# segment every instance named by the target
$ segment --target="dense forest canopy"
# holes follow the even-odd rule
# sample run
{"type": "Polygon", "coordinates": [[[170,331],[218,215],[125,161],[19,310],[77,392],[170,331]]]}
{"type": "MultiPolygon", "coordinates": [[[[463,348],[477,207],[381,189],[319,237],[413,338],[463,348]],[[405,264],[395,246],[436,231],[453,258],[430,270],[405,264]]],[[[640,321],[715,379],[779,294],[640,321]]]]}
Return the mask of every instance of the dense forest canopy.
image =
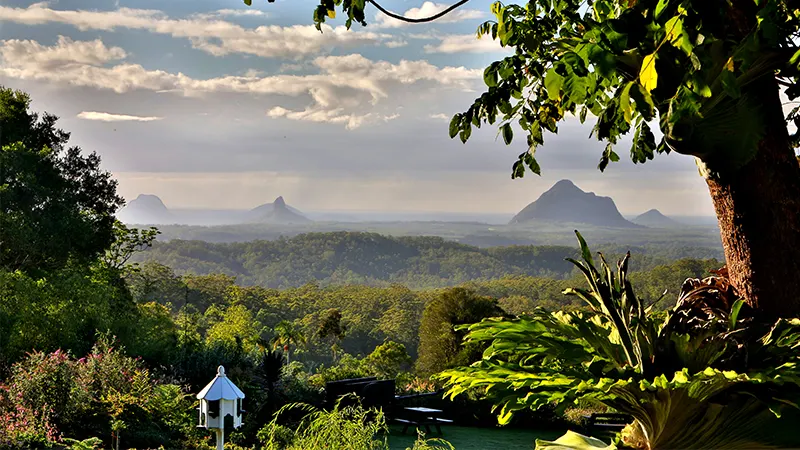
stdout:
{"type": "MultiPolygon", "coordinates": [[[[214,244],[206,242],[173,240],[166,242],[157,242],[149,249],[134,256],[132,262],[154,261],[167,265],[177,272],[201,275],[217,273],[235,276],[240,285],[257,285],[273,288],[296,287],[311,282],[327,285],[358,284],[381,286],[398,283],[414,288],[452,286],[472,280],[486,280],[518,275],[563,279],[571,275],[575,268],[563,258],[577,256],[577,249],[565,246],[520,246],[479,248],[434,237],[392,237],[372,233],[333,232],[329,233],[311,233],[286,239],[224,244],[214,244]]],[[[609,244],[598,247],[612,258],[618,257],[630,249],[637,255],[632,264],[634,270],[645,270],[683,258],[697,258],[708,259],[721,257],[721,252],[709,248],[649,246],[632,248],[609,244]]]]}

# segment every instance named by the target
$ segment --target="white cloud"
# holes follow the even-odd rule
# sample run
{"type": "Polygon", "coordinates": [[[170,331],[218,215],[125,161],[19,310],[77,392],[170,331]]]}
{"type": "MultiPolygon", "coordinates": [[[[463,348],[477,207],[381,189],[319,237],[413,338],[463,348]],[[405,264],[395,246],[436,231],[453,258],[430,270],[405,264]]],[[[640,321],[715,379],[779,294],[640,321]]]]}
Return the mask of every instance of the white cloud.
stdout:
{"type": "Polygon", "coordinates": [[[2,50],[2,56],[4,60],[12,62],[7,65],[13,65],[13,61],[25,61],[28,65],[36,66],[44,70],[48,70],[58,67],[80,65],[98,66],[111,61],[124,59],[127,55],[125,51],[118,47],[106,47],[101,40],[87,41],[75,41],[63,36],[59,36],[57,42],[54,46],[44,46],[34,41],[11,40],[3,41],[2,50]]]}
{"type": "Polygon", "coordinates": [[[336,47],[351,47],[363,45],[376,45],[390,39],[390,35],[364,31],[348,31],[342,26],[334,28],[323,24],[323,34],[310,25],[296,25],[290,26],[266,25],[253,28],[245,28],[236,24],[210,17],[194,17],[186,19],[171,19],[159,10],[121,8],[112,11],[54,10],[43,4],[35,4],[26,8],[0,7],[0,21],[8,21],[28,25],[59,23],[71,25],[82,31],[92,30],[113,31],[119,29],[145,30],[153,33],[188,39],[193,47],[216,56],[224,56],[230,54],[246,54],[268,58],[288,58],[295,59],[308,55],[317,55],[328,49],[336,47]]]}
{"type": "Polygon", "coordinates": [[[436,113],[438,114],[433,114],[429,115],[429,118],[438,120],[449,121],[451,120],[451,116],[449,116],[443,113],[436,113]]]}
{"type": "Polygon", "coordinates": [[[397,39],[399,40],[394,40],[386,42],[385,46],[389,48],[396,48],[403,47],[408,45],[408,41],[397,39]]]}
{"type": "Polygon", "coordinates": [[[312,102],[303,110],[290,110],[280,106],[270,110],[270,117],[283,117],[294,120],[340,123],[351,129],[372,121],[387,120],[391,115],[377,112],[376,107],[381,101],[390,97],[390,92],[400,86],[421,83],[414,93],[441,91],[443,87],[468,91],[480,78],[482,70],[462,67],[437,67],[424,60],[411,61],[402,60],[397,63],[370,60],[359,54],[319,57],[313,60],[311,68],[315,73],[304,75],[285,74],[266,76],[253,72],[240,76],[231,75],[207,79],[196,79],[181,73],[172,73],[160,70],[148,70],[140,65],[123,62],[109,66],[108,62],[124,58],[126,53],[115,47],[106,47],[102,41],[73,41],[67,38],[60,38],[52,48],[31,40],[16,40],[0,41],[0,74],[12,78],[86,87],[123,93],[139,90],[180,94],[188,96],[227,93],[268,96],[273,95],[296,97],[307,96],[312,102]]]}
{"type": "Polygon", "coordinates": [[[194,15],[193,17],[204,19],[223,17],[266,17],[270,16],[266,12],[261,10],[248,8],[249,9],[222,9],[208,13],[202,13],[194,15]]]}
{"type": "Polygon", "coordinates": [[[448,35],[440,37],[438,44],[433,44],[425,45],[424,49],[426,53],[491,53],[495,52],[502,53],[510,53],[510,49],[505,49],[500,45],[499,41],[493,40],[489,37],[485,36],[479,39],[473,34],[467,34],[465,35],[448,35]]]}
{"type": "Polygon", "coordinates": [[[351,130],[359,127],[365,124],[379,122],[387,122],[395,119],[400,116],[398,114],[384,115],[373,113],[360,114],[350,113],[345,113],[344,108],[339,108],[327,110],[317,105],[301,111],[292,111],[279,106],[271,109],[266,114],[272,118],[285,118],[290,120],[331,123],[336,124],[344,124],[346,129],[351,130]]]}
{"type": "MultiPolygon", "coordinates": [[[[446,9],[450,5],[444,4],[439,4],[428,1],[426,1],[419,7],[412,8],[400,14],[407,18],[418,19],[432,16],[446,9]]],[[[479,19],[485,17],[485,13],[481,11],[469,9],[457,9],[436,20],[439,23],[448,23],[464,21],[464,20],[479,19]]],[[[410,23],[392,18],[380,12],[378,12],[375,18],[375,26],[382,28],[397,28],[411,25],[410,23]]]]}
{"type": "Polygon", "coordinates": [[[81,119],[87,120],[109,122],[132,121],[147,122],[160,120],[164,117],[148,116],[142,116],[108,113],[104,112],[84,111],[75,116],[81,119]]]}

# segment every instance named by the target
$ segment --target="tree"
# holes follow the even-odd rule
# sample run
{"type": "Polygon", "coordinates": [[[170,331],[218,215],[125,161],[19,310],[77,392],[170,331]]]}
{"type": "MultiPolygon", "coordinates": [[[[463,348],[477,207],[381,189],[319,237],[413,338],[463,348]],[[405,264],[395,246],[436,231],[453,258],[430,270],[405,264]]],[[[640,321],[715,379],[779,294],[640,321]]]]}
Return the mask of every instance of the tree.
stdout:
{"type": "Polygon", "coordinates": [[[347,331],[347,326],[342,323],[343,321],[342,313],[338,309],[332,308],[325,311],[322,315],[316,335],[320,340],[327,341],[330,345],[334,361],[336,360],[336,354],[338,345],[344,338],[347,331]]]}
{"type": "MultiPolygon", "coordinates": [[[[114,222],[114,231],[115,239],[105,253],[101,258],[102,262],[109,268],[117,270],[121,270],[128,262],[134,253],[138,252],[150,247],[160,233],[156,227],[150,227],[146,229],[129,228],[124,224],[118,220],[114,222]]],[[[134,263],[132,267],[136,268],[138,264],[134,263]]]]}
{"type": "Polygon", "coordinates": [[[206,342],[210,347],[216,343],[221,343],[230,347],[235,347],[237,342],[241,342],[245,350],[249,351],[255,348],[258,341],[259,341],[262,330],[261,324],[254,320],[252,313],[242,305],[237,305],[227,308],[223,313],[220,321],[213,324],[208,330],[206,334],[206,342]]]}
{"type": "MultiPolygon", "coordinates": [[[[607,144],[597,167],[602,170],[620,158],[615,151],[623,137],[632,135],[630,155],[634,163],[644,163],[658,154],[676,153],[693,156],[707,184],[717,215],[731,281],[750,305],[769,313],[786,316],[800,313],[800,260],[785,249],[800,247],[800,168],[793,149],[800,141],[800,131],[790,136],[785,120],[800,124],[800,107],[784,115],[780,95],[782,88],[790,100],[800,96],[800,52],[796,44],[800,31],[800,10],[793,0],[531,0],[525,5],[494,3],[491,9],[496,18],[478,27],[478,36],[490,36],[515,53],[488,66],[484,73],[486,90],[465,112],[454,115],[448,133],[466,143],[474,127],[497,123],[506,145],[512,143],[517,124],[526,135],[525,150],[513,165],[512,178],[522,177],[526,170],[541,173],[534,152],[544,141],[544,132],[557,133],[561,122],[575,118],[594,121],[593,136],[607,144]],[[652,128],[656,124],[661,135],[658,139],[652,128]]],[[[375,0],[357,1],[321,0],[312,17],[318,27],[329,17],[335,17],[337,5],[346,14],[348,28],[354,21],[366,26],[364,9],[367,2],[386,12],[375,0]]],[[[409,21],[419,22],[437,19],[438,15],[409,21]]]]}
{"type": "Polygon", "coordinates": [[[462,330],[455,330],[455,326],[476,323],[485,318],[504,315],[496,300],[488,297],[479,296],[472,291],[462,288],[453,288],[443,292],[439,297],[431,301],[424,310],[419,330],[419,345],[417,365],[417,371],[426,374],[432,374],[448,368],[463,365],[467,365],[473,361],[480,358],[481,349],[474,346],[464,346],[463,341],[466,332],[462,330]]]}
{"type": "Polygon", "coordinates": [[[55,127],[56,117],[46,113],[41,117],[29,111],[30,99],[27,94],[0,86],[0,267],[12,270],[51,270],[63,267],[70,258],[92,260],[103,253],[115,241],[113,213],[125,202],[116,193],[116,182],[109,173],[100,169],[100,158],[95,154],[83,155],[78,147],[65,148],[69,134],[55,127]]]}
{"type": "Polygon", "coordinates": [[[305,344],[305,338],[300,327],[296,326],[294,323],[287,320],[284,320],[275,325],[273,330],[274,336],[270,342],[273,351],[275,350],[282,349],[286,356],[287,363],[290,360],[290,346],[294,345],[295,347],[300,346],[305,344]]]}
{"type": "Polygon", "coordinates": [[[412,360],[403,344],[388,340],[375,348],[364,360],[365,363],[372,373],[382,378],[394,378],[401,372],[409,370],[411,366],[412,360]]]}

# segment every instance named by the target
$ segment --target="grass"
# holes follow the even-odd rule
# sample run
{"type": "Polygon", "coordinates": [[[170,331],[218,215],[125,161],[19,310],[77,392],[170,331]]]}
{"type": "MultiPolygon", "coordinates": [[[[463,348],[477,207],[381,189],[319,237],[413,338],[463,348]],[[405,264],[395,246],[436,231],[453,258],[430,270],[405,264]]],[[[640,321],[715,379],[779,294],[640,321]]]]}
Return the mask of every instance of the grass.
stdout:
{"type": "MultiPolygon", "coordinates": [[[[448,441],[458,450],[492,450],[496,449],[509,450],[516,450],[521,449],[532,450],[536,439],[542,439],[553,440],[563,435],[563,431],[549,431],[518,429],[492,428],[471,428],[455,426],[442,427],[443,434],[442,438],[448,441]]],[[[403,450],[411,448],[416,437],[416,431],[410,428],[405,435],[401,434],[402,426],[391,425],[388,442],[391,450],[403,450]]],[[[426,436],[426,438],[440,437],[434,431],[432,434],[426,436]]]]}

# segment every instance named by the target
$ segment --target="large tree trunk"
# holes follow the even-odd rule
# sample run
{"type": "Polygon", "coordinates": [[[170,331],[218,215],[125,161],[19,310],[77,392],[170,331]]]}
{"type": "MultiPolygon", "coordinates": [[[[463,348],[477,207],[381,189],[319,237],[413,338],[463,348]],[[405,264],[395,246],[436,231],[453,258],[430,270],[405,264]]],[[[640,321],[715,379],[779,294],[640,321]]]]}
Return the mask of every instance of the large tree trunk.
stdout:
{"type": "Polygon", "coordinates": [[[796,252],[800,251],[800,166],[793,150],[790,146],[777,84],[773,78],[761,80],[757,88],[766,125],[766,135],[759,145],[756,157],[733,176],[720,180],[706,179],[718,219],[730,280],[749,304],[767,314],[783,317],[800,317],[800,256],[796,252]]]}

